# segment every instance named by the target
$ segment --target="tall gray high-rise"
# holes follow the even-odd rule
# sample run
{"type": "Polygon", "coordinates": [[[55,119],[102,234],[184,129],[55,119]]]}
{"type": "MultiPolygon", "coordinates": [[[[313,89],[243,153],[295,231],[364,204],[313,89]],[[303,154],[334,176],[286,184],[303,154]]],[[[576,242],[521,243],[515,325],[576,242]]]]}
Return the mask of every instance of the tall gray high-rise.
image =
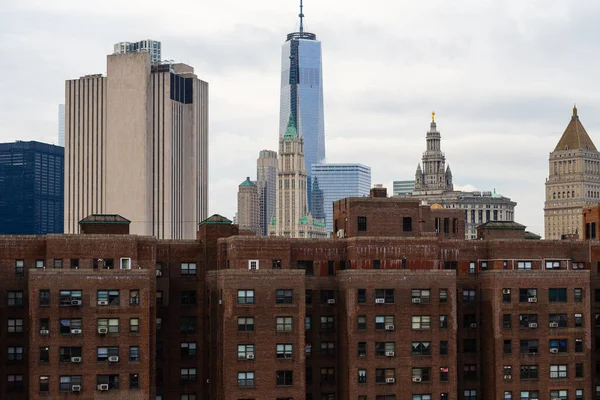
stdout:
{"type": "Polygon", "coordinates": [[[195,239],[197,224],[207,217],[208,155],[208,84],[198,79],[192,67],[184,64],[152,63],[150,53],[141,52],[107,56],[107,76],[89,75],[66,82],[65,171],[65,233],[78,233],[80,220],[93,213],[115,213],[131,220],[131,233],[167,239],[195,239]]]}
{"type": "MultiPolygon", "coordinates": [[[[308,182],[311,182],[311,165],[324,162],[326,157],[325,149],[324,128],[322,64],[321,43],[317,39],[315,34],[304,31],[303,20],[304,19],[302,0],[300,6],[300,31],[288,34],[287,39],[282,48],[282,67],[280,105],[280,118],[279,137],[283,137],[286,131],[290,117],[295,121],[299,135],[303,137],[304,145],[305,168],[308,174],[308,182]]],[[[308,207],[311,211],[311,196],[309,184],[308,207]]]]}
{"type": "Polygon", "coordinates": [[[121,54],[141,52],[146,52],[151,54],[151,59],[152,63],[157,63],[161,61],[161,42],[150,39],[146,39],[141,41],[133,42],[119,42],[114,45],[114,54],[121,54]]]}
{"type": "Polygon", "coordinates": [[[269,150],[261,150],[257,162],[257,181],[259,201],[259,229],[257,234],[260,236],[268,236],[268,229],[271,218],[275,215],[276,205],[277,164],[277,152],[269,150]]]}
{"type": "Polygon", "coordinates": [[[58,109],[58,146],[64,147],[65,131],[65,105],[63,104],[59,104],[58,109]]]}

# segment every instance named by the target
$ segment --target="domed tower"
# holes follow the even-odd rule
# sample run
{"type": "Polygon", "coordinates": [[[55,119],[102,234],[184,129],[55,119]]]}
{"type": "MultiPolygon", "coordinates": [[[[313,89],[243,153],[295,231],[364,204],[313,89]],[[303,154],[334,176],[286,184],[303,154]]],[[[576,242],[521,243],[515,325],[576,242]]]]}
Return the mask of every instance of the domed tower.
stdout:
{"type": "Polygon", "coordinates": [[[441,149],[441,135],[437,128],[435,120],[435,112],[432,112],[432,120],[430,124],[430,129],[426,135],[427,148],[422,156],[422,160],[417,169],[415,176],[415,189],[413,193],[417,195],[435,192],[453,191],[452,176],[450,169],[446,169],[445,156],[441,149]]]}

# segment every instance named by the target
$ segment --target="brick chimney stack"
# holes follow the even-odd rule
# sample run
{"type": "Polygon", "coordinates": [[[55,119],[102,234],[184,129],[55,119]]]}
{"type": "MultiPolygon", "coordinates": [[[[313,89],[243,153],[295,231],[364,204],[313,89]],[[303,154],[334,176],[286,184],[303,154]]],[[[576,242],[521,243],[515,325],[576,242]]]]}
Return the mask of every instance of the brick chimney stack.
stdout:
{"type": "Polygon", "coordinates": [[[373,188],[370,191],[370,197],[373,198],[387,198],[387,188],[383,187],[383,185],[381,184],[375,184],[373,188]]]}

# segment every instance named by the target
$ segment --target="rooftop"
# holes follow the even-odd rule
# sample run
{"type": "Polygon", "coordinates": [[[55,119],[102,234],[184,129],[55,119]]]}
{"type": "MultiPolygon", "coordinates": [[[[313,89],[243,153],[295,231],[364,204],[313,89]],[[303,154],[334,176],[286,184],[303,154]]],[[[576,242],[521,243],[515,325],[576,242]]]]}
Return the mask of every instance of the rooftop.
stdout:
{"type": "Polygon", "coordinates": [[[581,123],[578,116],[576,107],[574,107],[572,118],[560,139],[554,151],[578,149],[584,149],[597,151],[597,149],[581,123]]]}

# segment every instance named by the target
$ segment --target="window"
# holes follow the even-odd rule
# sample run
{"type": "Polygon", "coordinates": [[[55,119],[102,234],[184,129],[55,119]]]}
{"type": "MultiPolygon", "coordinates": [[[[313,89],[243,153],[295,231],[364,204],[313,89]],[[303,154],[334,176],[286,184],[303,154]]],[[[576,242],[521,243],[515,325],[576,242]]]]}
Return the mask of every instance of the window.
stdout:
{"type": "Polygon", "coordinates": [[[503,353],[506,354],[511,354],[512,352],[512,341],[510,340],[504,340],[503,345],[503,353]]]}
{"type": "Polygon", "coordinates": [[[19,319],[14,319],[10,318],[12,319],[8,319],[7,330],[8,333],[22,333],[23,331],[23,319],[17,318],[19,319]]]}
{"type": "Polygon", "coordinates": [[[394,322],[394,318],[393,314],[388,316],[376,316],[375,319],[375,329],[378,330],[393,330],[395,329],[394,322]]]}
{"type": "Polygon", "coordinates": [[[375,379],[376,383],[385,383],[389,379],[395,380],[395,369],[376,369],[375,374],[375,379]]]}
{"type": "Polygon", "coordinates": [[[15,260],[15,274],[18,276],[23,276],[24,274],[24,260],[15,260]]]}
{"type": "Polygon", "coordinates": [[[576,338],[575,341],[575,352],[578,353],[583,352],[583,339],[580,338],[576,338]]]}
{"type": "Polygon", "coordinates": [[[412,232],[412,218],[410,217],[403,217],[403,232],[412,232]]]}
{"type": "Polygon", "coordinates": [[[564,353],[568,351],[568,346],[567,344],[568,342],[566,338],[561,338],[563,339],[551,339],[549,340],[549,344],[550,352],[553,353],[564,353]]]}
{"type": "MultiPolygon", "coordinates": [[[[363,384],[367,383],[367,373],[366,369],[359,369],[358,372],[358,382],[359,384],[363,384]]],[[[365,398],[367,397],[365,396],[364,396],[365,398]]]]}
{"type": "Polygon", "coordinates": [[[511,328],[512,324],[512,315],[510,314],[503,314],[503,328],[507,329],[511,328]]]}
{"type": "Polygon", "coordinates": [[[476,353],[477,351],[477,346],[476,339],[464,339],[463,342],[463,353],[476,353]]]}
{"type": "Polygon", "coordinates": [[[97,328],[99,329],[103,328],[107,329],[107,333],[119,333],[119,319],[117,318],[112,318],[110,319],[98,319],[97,322],[97,328]]]}
{"type": "Polygon", "coordinates": [[[377,395],[375,399],[376,400],[396,400],[396,395],[392,394],[393,395],[377,395]]]}
{"type": "Polygon", "coordinates": [[[506,288],[502,289],[502,299],[503,303],[510,303],[511,301],[511,289],[509,288],[506,288]]]}
{"type": "Polygon", "coordinates": [[[358,231],[366,231],[367,229],[367,217],[362,216],[358,216],[360,217],[357,217],[358,231]]]}
{"type": "Polygon", "coordinates": [[[463,327],[466,328],[475,328],[477,325],[476,319],[476,315],[474,314],[463,314],[463,327]]]}
{"type": "Polygon", "coordinates": [[[394,304],[394,289],[376,289],[376,303],[394,304]],[[380,300],[383,299],[383,301],[380,300]]]}
{"type": "Polygon", "coordinates": [[[132,362],[138,362],[140,361],[139,352],[139,347],[137,346],[130,346],[129,351],[129,361],[132,362]]]}
{"type": "Polygon", "coordinates": [[[549,314],[549,324],[550,328],[565,328],[569,325],[568,324],[567,314],[549,314]]]}
{"type": "Polygon", "coordinates": [[[74,376],[60,376],[59,379],[59,391],[62,392],[71,392],[73,386],[77,385],[81,386],[82,384],[82,377],[81,375],[78,375],[74,376]]]}
{"type": "Polygon", "coordinates": [[[520,328],[537,328],[537,322],[538,318],[537,314],[520,314],[519,317],[519,324],[520,328]]]}
{"type": "Polygon", "coordinates": [[[552,379],[563,378],[567,378],[567,365],[550,365],[550,378],[552,379]]]}
{"type": "Polygon", "coordinates": [[[357,304],[365,304],[366,302],[366,289],[357,289],[357,304]]]}
{"type": "Polygon", "coordinates": [[[80,347],[60,347],[59,350],[59,362],[65,363],[66,362],[75,362],[71,359],[73,358],[79,358],[79,361],[81,361],[82,353],[82,348],[80,347]]]}
{"type": "Polygon", "coordinates": [[[23,296],[23,292],[21,291],[10,291],[8,292],[7,305],[9,307],[23,307],[24,303],[23,296]]]}
{"type": "Polygon", "coordinates": [[[530,261],[519,261],[518,260],[517,265],[518,270],[531,270],[532,268],[532,262],[530,261]]]}
{"type": "Polygon", "coordinates": [[[465,380],[477,380],[477,368],[475,364],[465,364],[463,368],[463,376],[465,380]]]}
{"type": "MultiPolygon", "coordinates": [[[[293,350],[293,345],[291,344],[277,344],[276,347],[276,358],[281,359],[290,359],[292,358],[293,350]]],[[[331,342],[322,342],[321,345],[321,350],[323,353],[323,344],[325,343],[329,343],[334,344],[331,342]]]]}
{"type": "Polygon", "coordinates": [[[119,290],[97,290],[97,305],[103,305],[118,306],[120,303],[120,295],[119,290]]]}
{"type": "Polygon", "coordinates": [[[335,291],[333,290],[321,290],[320,293],[321,299],[321,303],[324,304],[330,304],[335,303],[335,291]]]}
{"type": "Polygon", "coordinates": [[[367,352],[367,346],[366,342],[359,342],[357,348],[359,357],[365,357],[367,352]]]}
{"type": "Polygon", "coordinates": [[[161,331],[162,327],[162,319],[161,317],[157,317],[156,320],[156,328],[157,332],[161,331]]]}
{"type": "Polygon", "coordinates": [[[535,354],[539,352],[539,347],[538,340],[536,339],[526,339],[524,340],[520,340],[520,353],[523,354],[535,354]]]}
{"type": "Polygon", "coordinates": [[[114,267],[113,259],[94,259],[93,262],[93,269],[113,269],[114,267]]]}
{"type": "Polygon", "coordinates": [[[72,306],[74,305],[79,306],[82,304],[82,290],[62,290],[59,292],[60,300],[60,306],[72,306]]]}
{"type": "Polygon", "coordinates": [[[195,276],[197,273],[197,268],[196,263],[181,263],[181,275],[184,276],[195,276]]]}
{"type": "Polygon", "coordinates": [[[305,316],[305,330],[310,331],[311,329],[312,322],[312,318],[311,316],[307,316],[306,318],[305,316]]]}
{"type": "Polygon", "coordinates": [[[293,327],[292,322],[292,317],[276,317],[276,331],[279,332],[291,332],[293,327]]]}
{"type": "Polygon", "coordinates": [[[381,260],[377,259],[373,260],[373,269],[381,269],[381,260]]]}
{"type": "Polygon", "coordinates": [[[328,261],[327,273],[328,271],[328,276],[334,276],[335,274],[335,262],[331,260],[328,261]]]}
{"type": "Polygon", "coordinates": [[[443,382],[448,382],[449,372],[449,368],[447,367],[440,367],[440,381],[443,382]]]}
{"type": "Polygon", "coordinates": [[[584,376],[584,368],[583,364],[575,364],[575,378],[583,378],[584,376]]]}
{"type": "Polygon", "coordinates": [[[523,380],[535,380],[539,379],[539,376],[538,365],[521,365],[520,368],[520,379],[523,380]]]}
{"type": "Polygon", "coordinates": [[[509,365],[505,365],[503,368],[504,374],[504,380],[512,380],[512,366],[509,365]]]}
{"type": "Polygon", "coordinates": [[[568,398],[568,390],[551,390],[550,393],[550,398],[552,399],[563,400],[567,400],[568,398]]]}
{"type": "Polygon", "coordinates": [[[446,289],[439,289],[439,302],[442,303],[446,303],[448,300],[448,290],[446,289]]]}
{"type": "Polygon", "coordinates": [[[582,314],[575,314],[574,317],[574,326],[577,327],[583,327],[583,319],[582,314]]]}
{"type": "Polygon", "coordinates": [[[583,400],[583,389],[576,389],[575,392],[575,400],[583,400]]]}
{"type": "Polygon", "coordinates": [[[440,321],[440,329],[448,329],[448,316],[446,315],[440,315],[439,319],[440,321]]]}
{"type": "Polygon", "coordinates": [[[293,290],[289,289],[277,289],[276,292],[276,304],[292,304],[293,302],[293,290]]]}
{"type": "Polygon", "coordinates": [[[533,303],[537,302],[537,289],[535,288],[523,288],[519,289],[519,302],[522,303],[533,303]]]}
{"type": "Polygon", "coordinates": [[[539,399],[539,392],[537,391],[521,391],[520,394],[520,399],[523,400],[528,400],[539,399]]]}
{"type": "Polygon", "coordinates": [[[238,317],[238,331],[245,332],[254,331],[254,318],[250,317],[238,317]]]}
{"type": "Polygon", "coordinates": [[[320,327],[321,331],[334,331],[335,329],[334,316],[321,316],[320,319],[320,327]]]}
{"type": "Polygon", "coordinates": [[[49,392],[49,376],[40,376],[39,379],[39,392],[49,392]]]}
{"type": "Polygon", "coordinates": [[[323,355],[330,356],[335,355],[335,342],[329,341],[321,341],[321,351],[320,349],[321,355],[323,355]]]}
{"type": "Polygon", "coordinates": [[[197,347],[196,342],[182,342],[180,345],[180,352],[181,356],[185,357],[188,356],[195,356],[197,347]]]}
{"type": "Polygon", "coordinates": [[[440,355],[443,356],[449,355],[448,354],[448,342],[447,340],[443,340],[439,342],[440,355]]]}
{"type": "Polygon", "coordinates": [[[40,347],[39,350],[39,362],[42,363],[48,363],[49,361],[49,347],[40,347]]]}
{"type": "Polygon", "coordinates": [[[39,295],[39,305],[42,306],[49,306],[50,304],[50,290],[44,289],[45,290],[40,290],[39,295]]]}
{"type": "Polygon", "coordinates": [[[427,356],[431,355],[431,342],[412,342],[412,355],[415,356],[427,356]]]}
{"type": "Polygon", "coordinates": [[[7,350],[7,360],[10,361],[22,361],[23,359],[23,347],[21,346],[9,346],[7,350]]]}
{"type": "Polygon", "coordinates": [[[279,386],[292,386],[293,384],[293,371],[289,370],[283,370],[285,371],[279,370],[281,371],[276,371],[276,385],[279,386]]]}
{"type": "Polygon", "coordinates": [[[375,355],[378,356],[393,356],[395,353],[395,343],[393,342],[376,342],[375,345],[375,355]]]}
{"type": "Polygon", "coordinates": [[[131,258],[126,258],[120,258],[120,269],[131,269],[131,258]]]}
{"type": "Polygon", "coordinates": [[[574,288],[574,301],[577,302],[581,302],[582,300],[582,288],[574,288]]]}
{"type": "Polygon", "coordinates": [[[321,383],[331,383],[335,382],[335,368],[331,367],[324,367],[326,368],[321,368],[320,373],[321,371],[321,383]]]}
{"type": "Polygon", "coordinates": [[[305,290],[305,304],[309,305],[312,304],[312,290],[305,290]]]}
{"type": "Polygon", "coordinates": [[[197,377],[197,372],[196,368],[180,368],[180,382],[196,381],[197,377]]]}
{"type": "MultiPolygon", "coordinates": [[[[79,259],[70,259],[70,268],[73,269],[79,269],[79,259]]],[[[42,264],[43,266],[43,262],[42,260],[42,264]]]]}
{"type": "Polygon", "coordinates": [[[53,259],[53,267],[56,268],[63,268],[63,260],[61,259],[53,259]]]}
{"type": "Polygon", "coordinates": [[[185,290],[180,292],[180,301],[181,305],[185,306],[190,305],[196,305],[197,303],[197,291],[193,290],[185,290]]]}
{"type": "Polygon", "coordinates": [[[464,289],[466,290],[463,290],[463,301],[466,302],[474,302],[475,300],[475,290],[468,289],[464,289]]]}
{"type": "Polygon", "coordinates": [[[474,262],[470,262],[469,265],[469,274],[471,275],[475,275],[476,271],[476,263],[474,262]]]}
{"type": "Polygon", "coordinates": [[[280,259],[273,259],[272,262],[272,269],[282,269],[282,260],[280,259]]]}
{"type": "Polygon", "coordinates": [[[474,389],[468,389],[463,391],[463,399],[466,400],[476,400],[477,398],[477,391],[474,389]]]}
{"type": "Polygon", "coordinates": [[[130,318],[130,325],[129,323],[130,329],[130,333],[139,333],[140,331],[140,323],[139,318],[130,318]]]}
{"type": "Polygon", "coordinates": [[[566,302],[567,300],[567,289],[565,288],[550,288],[549,291],[549,301],[552,302],[566,302]]]}
{"type": "Polygon", "coordinates": [[[161,291],[157,291],[155,292],[156,304],[158,306],[162,306],[163,304],[163,292],[161,291]]]}
{"type": "Polygon", "coordinates": [[[431,327],[431,323],[430,316],[412,316],[412,329],[415,330],[429,330],[431,327]]]}
{"type": "MultiPolygon", "coordinates": [[[[180,399],[181,400],[197,400],[196,394],[181,394],[180,399]]],[[[157,396],[156,400],[157,400],[162,400],[162,396],[158,396],[157,396]],[[158,398],[160,397],[160,399],[158,398]]]]}
{"type": "Polygon", "coordinates": [[[139,305],[140,299],[140,295],[139,290],[135,289],[136,290],[130,290],[129,295],[129,304],[132,305],[139,305]]]}
{"type": "Polygon", "coordinates": [[[129,389],[131,390],[135,390],[139,389],[139,375],[137,374],[129,374],[129,389]]]}
{"type": "Polygon", "coordinates": [[[430,301],[430,290],[428,289],[412,289],[411,292],[412,302],[415,303],[429,303],[430,301]]]}
{"type": "Polygon", "coordinates": [[[365,331],[367,328],[367,317],[365,316],[358,316],[357,319],[357,330],[361,331],[365,331]]]}
{"type": "Polygon", "coordinates": [[[48,335],[49,333],[50,327],[50,323],[48,318],[40,318],[40,335],[48,335]]]}
{"type": "MultiPolygon", "coordinates": [[[[254,357],[255,353],[254,348],[254,344],[239,344],[237,347],[238,354],[237,357],[240,360],[252,359],[254,357]]],[[[194,342],[194,355],[195,353],[195,346],[196,344],[194,342]]],[[[182,348],[182,353],[184,350],[182,346],[182,348]]]]}
{"type": "Polygon", "coordinates": [[[180,317],[180,332],[183,333],[193,333],[197,331],[197,318],[195,317],[180,317]]]}

